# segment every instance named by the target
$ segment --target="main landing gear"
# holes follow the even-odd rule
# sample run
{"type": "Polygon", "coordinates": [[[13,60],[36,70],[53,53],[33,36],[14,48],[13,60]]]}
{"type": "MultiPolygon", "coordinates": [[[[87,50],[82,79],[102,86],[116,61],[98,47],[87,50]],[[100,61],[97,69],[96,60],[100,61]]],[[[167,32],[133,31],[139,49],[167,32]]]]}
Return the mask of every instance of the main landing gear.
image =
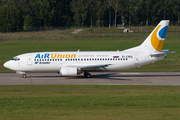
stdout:
{"type": "Polygon", "coordinates": [[[91,74],[87,72],[85,72],[84,75],[84,77],[89,78],[91,78],[91,74]]]}
{"type": "Polygon", "coordinates": [[[26,74],[23,74],[22,77],[25,78],[26,78],[26,74]]]}

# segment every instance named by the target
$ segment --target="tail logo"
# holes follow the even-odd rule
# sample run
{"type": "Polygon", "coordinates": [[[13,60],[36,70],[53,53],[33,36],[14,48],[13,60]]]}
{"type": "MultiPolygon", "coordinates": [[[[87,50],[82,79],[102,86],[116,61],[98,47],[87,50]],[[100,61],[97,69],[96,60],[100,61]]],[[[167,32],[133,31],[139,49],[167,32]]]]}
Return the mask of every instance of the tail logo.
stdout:
{"type": "Polygon", "coordinates": [[[159,25],[155,30],[152,35],[151,39],[151,43],[154,48],[155,49],[160,52],[161,52],[164,42],[164,41],[166,34],[168,26],[166,26],[161,29],[160,30],[161,25],[159,25]]]}

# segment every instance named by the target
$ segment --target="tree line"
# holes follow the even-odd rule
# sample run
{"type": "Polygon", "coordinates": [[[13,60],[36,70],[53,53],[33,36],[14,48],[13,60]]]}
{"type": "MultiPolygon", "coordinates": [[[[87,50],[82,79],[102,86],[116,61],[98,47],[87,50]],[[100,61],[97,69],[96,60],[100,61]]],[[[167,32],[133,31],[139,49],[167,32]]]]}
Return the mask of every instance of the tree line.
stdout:
{"type": "Polygon", "coordinates": [[[180,23],[180,0],[120,0],[0,0],[0,32],[10,32],[26,30],[31,26],[32,27],[36,26],[37,27],[42,26],[40,27],[55,26],[66,26],[89,27],[95,27],[108,26],[108,27],[120,25],[132,26],[137,25],[147,25],[145,26],[157,24],[161,19],[167,19],[171,20],[171,24],[175,25],[180,23]]]}

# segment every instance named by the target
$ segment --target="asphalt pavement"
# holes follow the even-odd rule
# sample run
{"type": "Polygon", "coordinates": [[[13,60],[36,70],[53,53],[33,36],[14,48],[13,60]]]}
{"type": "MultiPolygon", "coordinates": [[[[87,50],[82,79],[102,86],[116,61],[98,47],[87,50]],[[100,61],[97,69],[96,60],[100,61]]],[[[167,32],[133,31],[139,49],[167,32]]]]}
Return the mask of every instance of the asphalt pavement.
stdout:
{"type": "Polygon", "coordinates": [[[0,73],[0,85],[175,85],[179,86],[180,84],[180,72],[91,72],[92,78],[86,78],[81,74],[77,76],[71,76],[65,77],[60,75],[56,73],[27,73],[27,78],[22,78],[22,75],[14,73],[0,73]]]}

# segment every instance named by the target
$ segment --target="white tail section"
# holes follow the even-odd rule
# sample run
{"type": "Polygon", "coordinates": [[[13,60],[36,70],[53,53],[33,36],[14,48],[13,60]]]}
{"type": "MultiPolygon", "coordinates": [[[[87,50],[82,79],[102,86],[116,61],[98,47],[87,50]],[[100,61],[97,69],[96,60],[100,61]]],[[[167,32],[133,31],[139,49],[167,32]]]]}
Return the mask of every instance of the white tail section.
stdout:
{"type": "Polygon", "coordinates": [[[164,42],[167,30],[169,24],[169,20],[162,20],[151,33],[141,45],[142,48],[141,49],[147,50],[153,52],[161,52],[164,42]]]}
{"type": "Polygon", "coordinates": [[[154,53],[155,52],[161,52],[164,42],[167,30],[169,24],[169,20],[162,20],[151,33],[140,46],[126,50],[127,51],[143,51],[141,52],[145,51],[154,53]]]}

